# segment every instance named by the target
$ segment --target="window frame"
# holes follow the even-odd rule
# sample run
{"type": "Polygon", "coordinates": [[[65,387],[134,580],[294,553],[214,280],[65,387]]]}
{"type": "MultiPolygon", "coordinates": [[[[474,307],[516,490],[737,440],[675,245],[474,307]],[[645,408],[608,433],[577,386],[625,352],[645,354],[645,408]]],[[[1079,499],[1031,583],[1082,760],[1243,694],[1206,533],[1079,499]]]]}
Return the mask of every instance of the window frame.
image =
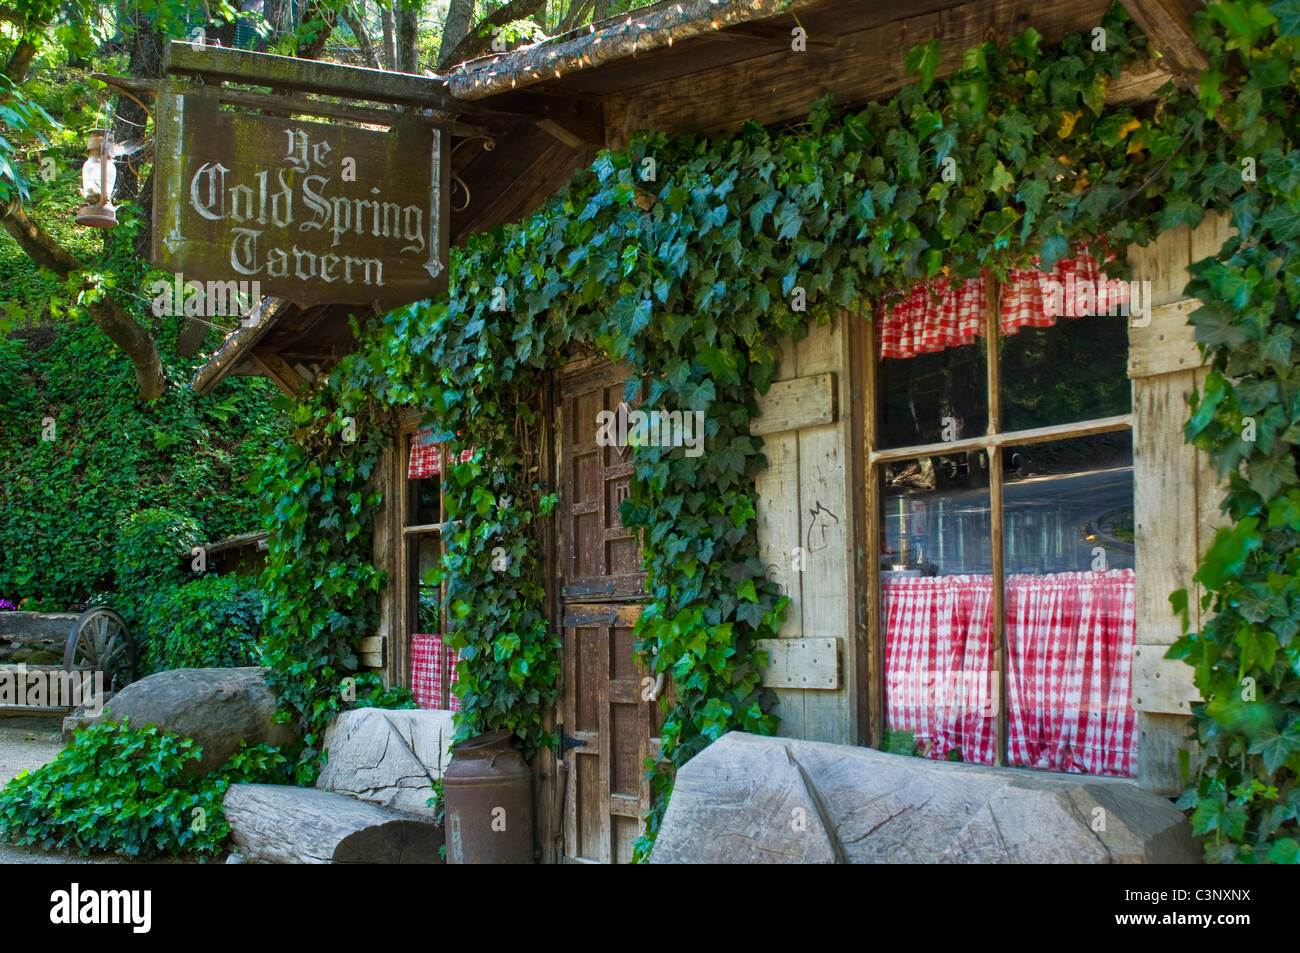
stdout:
{"type": "MultiPolygon", "coordinates": [[[[445,486],[447,456],[445,444],[437,444],[440,469],[438,489],[438,522],[426,524],[413,523],[418,507],[418,496],[413,493],[409,473],[412,437],[422,428],[417,416],[398,427],[397,440],[399,447],[396,476],[397,492],[395,519],[396,540],[395,569],[399,585],[396,616],[397,628],[401,638],[399,680],[400,687],[413,689],[410,657],[415,626],[419,625],[419,579],[413,573],[418,567],[418,556],[413,555],[421,537],[432,536],[436,541],[439,562],[445,553],[443,534],[446,527],[445,486]]],[[[439,635],[445,640],[447,636],[447,582],[445,578],[439,585],[439,635]]],[[[443,704],[449,705],[451,666],[448,653],[444,652],[440,660],[440,683],[444,688],[443,704]]]]}
{"type": "Polygon", "coordinates": [[[999,695],[994,738],[995,751],[994,766],[1006,766],[1008,733],[1006,661],[1008,655],[1006,638],[1003,451],[1009,448],[1133,429],[1133,413],[1016,431],[1003,431],[1001,413],[1000,343],[1002,339],[1000,316],[1002,283],[986,270],[985,328],[988,411],[987,433],[947,442],[880,448],[881,381],[874,320],[864,322],[864,398],[863,453],[867,536],[866,555],[869,656],[868,708],[871,746],[882,748],[889,718],[885,659],[886,623],[882,593],[881,561],[884,512],[880,466],[927,456],[974,451],[986,452],[988,462],[992,577],[991,620],[993,631],[992,659],[999,695]]]}

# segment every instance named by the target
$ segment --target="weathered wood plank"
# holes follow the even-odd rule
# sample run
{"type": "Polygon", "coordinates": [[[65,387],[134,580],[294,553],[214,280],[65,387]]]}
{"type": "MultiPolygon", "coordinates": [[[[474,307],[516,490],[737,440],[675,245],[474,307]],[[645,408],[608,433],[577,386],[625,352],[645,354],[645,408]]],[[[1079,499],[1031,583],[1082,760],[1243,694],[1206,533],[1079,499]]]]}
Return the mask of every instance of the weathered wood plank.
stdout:
{"type": "Polygon", "coordinates": [[[1032,25],[1044,36],[1044,46],[1059,42],[1065,35],[1078,31],[1082,23],[1099,24],[1107,3],[1096,0],[1036,0],[1030,13],[1001,4],[971,3],[901,19],[843,35],[833,49],[810,49],[793,62],[788,46],[741,63],[729,63],[638,88],[607,112],[607,120],[620,126],[610,141],[623,144],[634,130],[649,128],[670,132],[688,130],[710,133],[738,127],[748,118],[766,125],[807,115],[812,101],[833,92],[836,103],[857,104],[891,95],[912,78],[904,70],[907,50],[934,37],[940,40],[942,59],[937,75],[947,76],[960,67],[964,52],[992,36],[1032,25]]]}
{"type": "Polygon", "coordinates": [[[1123,6],[1149,40],[1150,44],[1175,71],[1187,80],[1193,80],[1209,66],[1205,53],[1196,42],[1192,26],[1194,12],[1204,5],[1203,0],[1122,0],[1123,6]]]}
{"type": "Polygon", "coordinates": [[[1129,351],[1128,374],[1129,378],[1142,378],[1200,367],[1204,362],[1195,338],[1195,328],[1186,322],[1190,314],[1201,306],[1201,302],[1193,298],[1184,298],[1151,308],[1149,322],[1139,324],[1134,320],[1129,321],[1129,351]]]}
{"type": "Polygon", "coordinates": [[[1181,660],[1164,658],[1166,646],[1138,645],[1134,647],[1132,659],[1132,704],[1137,711],[1149,713],[1191,715],[1191,701],[1199,700],[1200,696],[1193,682],[1193,668],[1181,660]]]}
{"type": "Polygon", "coordinates": [[[1195,450],[1183,442],[1182,425],[1187,413],[1186,397],[1192,389],[1194,371],[1189,370],[1134,381],[1134,446],[1137,643],[1169,645],[1181,635],[1180,623],[1172,613],[1167,596],[1177,589],[1191,586],[1195,567],[1195,546],[1197,519],[1195,450]]]}
{"type": "Polygon", "coordinates": [[[766,395],[759,396],[758,405],[761,416],[750,422],[750,434],[764,435],[832,423],[836,420],[836,374],[826,373],[774,383],[766,395]]]}
{"type": "MultiPolygon", "coordinates": [[[[798,430],[800,539],[807,559],[803,580],[802,637],[845,637],[850,616],[849,572],[852,556],[852,525],[848,505],[845,428],[842,421],[798,430]]],[[[852,734],[847,690],[832,692],[805,692],[805,739],[847,744],[852,734]]],[[[831,326],[816,326],[797,347],[797,369],[801,377],[842,371],[844,358],[844,332],[842,320],[831,326]]]]}
{"type": "Polygon", "coordinates": [[[1133,280],[1149,283],[1149,294],[1143,294],[1143,305],[1148,308],[1172,303],[1185,298],[1185,287],[1189,278],[1186,269],[1191,259],[1191,228],[1179,226],[1162,233],[1147,246],[1129,246],[1128,259],[1131,267],[1133,280]]]}
{"type": "Polygon", "coordinates": [[[762,685],[774,688],[794,688],[806,690],[837,690],[840,686],[840,640],[835,638],[779,639],[758,640],[758,648],[769,653],[768,664],[763,671],[762,685]]]}

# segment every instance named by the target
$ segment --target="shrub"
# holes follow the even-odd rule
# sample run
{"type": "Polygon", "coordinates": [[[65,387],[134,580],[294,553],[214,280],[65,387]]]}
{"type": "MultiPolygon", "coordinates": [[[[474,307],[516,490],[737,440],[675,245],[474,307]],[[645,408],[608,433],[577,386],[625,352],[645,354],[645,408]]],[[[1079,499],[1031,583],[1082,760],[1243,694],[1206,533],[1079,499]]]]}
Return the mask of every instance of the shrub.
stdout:
{"type": "Polygon", "coordinates": [[[127,516],[120,526],[118,544],[114,554],[115,580],[119,594],[128,599],[139,598],[158,591],[160,586],[183,583],[186,577],[182,556],[201,540],[197,523],[189,517],[168,508],[154,507],[140,510],[127,516]]]}
{"type": "Polygon", "coordinates": [[[208,575],[191,582],[164,589],[149,602],[144,653],[145,668],[150,671],[187,667],[232,667],[262,664],[261,640],[263,615],[263,593],[234,575],[208,575]]]}
{"type": "Polygon", "coordinates": [[[203,777],[185,774],[186,763],[199,759],[201,749],[193,740],[166,733],[151,725],[140,729],[107,722],[77,732],[72,743],[51,763],[31,773],[23,771],[0,792],[0,834],[14,844],[71,849],[83,855],[99,850],[145,859],[164,854],[214,855],[222,850],[230,834],[221,803],[229,784],[243,782],[282,783],[288,781],[287,760],[277,749],[264,745],[242,748],[221,768],[203,777]]]}

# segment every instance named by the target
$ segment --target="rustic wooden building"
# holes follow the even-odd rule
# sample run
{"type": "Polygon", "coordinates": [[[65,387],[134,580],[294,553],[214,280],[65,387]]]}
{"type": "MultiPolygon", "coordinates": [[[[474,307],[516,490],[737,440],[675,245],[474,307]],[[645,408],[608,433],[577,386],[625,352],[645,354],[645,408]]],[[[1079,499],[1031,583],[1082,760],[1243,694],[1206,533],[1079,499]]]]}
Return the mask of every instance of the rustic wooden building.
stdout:
{"type": "MultiPolygon", "coordinates": [[[[964,759],[1131,776],[1159,794],[1180,791],[1192,687],[1189,667],[1161,656],[1180,631],[1166,598],[1190,579],[1217,522],[1218,481],[1201,454],[1183,444],[1186,395],[1204,372],[1187,323],[1187,265],[1218,250],[1226,225],[1216,220],[1129,251],[1145,311],[1126,320],[1090,306],[1080,315],[1051,310],[1040,280],[949,292],[954,318],[932,302],[910,300],[872,323],[844,317],[781,349],[779,381],[765,397],[758,427],[771,465],[759,480],[760,538],[771,573],[793,602],[764,679],[777,692],[783,735],[840,744],[882,745],[890,730],[905,731],[932,757],[956,747],[964,759]],[[1088,361],[1089,382],[1051,408],[1041,398],[1063,376],[1033,363],[1047,349],[1088,361]],[[938,343],[908,344],[907,322],[937,322],[938,343]],[[1059,719],[1061,707],[1089,724],[1029,730],[1025,719],[1059,719]],[[947,721],[922,699],[962,694],[947,721]],[[1092,638],[1064,661],[1043,645],[1092,638]],[[935,383],[943,379],[969,384],[972,401],[935,383]],[[967,641],[958,654],[942,641],[958,630],[967,641]]],[[[366,71],[318,68],[313,91],[438,109],[469,127],[453,135],[451,240],[527,215],[605,147],[620,147],[636,129],[724,133],[751,119],[774,125],[806,116],[811,100],[829,92],[847,106],[891,95],[905,83],[905,51],[938,36],[949,73],[966,48],[1034,26],[1049,45],[1099,23],[1108,0],[923,0],[904,6],[877,0],[668,0],[533,47],[466,63],[446,79],[364,76],[366,71]],[[791,30],[806,30],[806,51],[792,52],[791,30]]],[[[632,472],[629,462],[575,423],[617,406],[625,371],[579,356],[554,379],[550,444],[559,494],[554,622],[563,634],[565,683],[554,722],[583,746],[538,759],[543,858],[550,860],[626,861],[647,803],[640,765],[654,750],[658,706],[641,700],[631,645],[641,594],[638,552],[615,510],[632,472]]],[[[438,704],[447,703],[450,673],[431,636],[440,627],[419,580],[438,552],[440,452],[421,443],[416,416],[406,420],[385,464],[386,506],[376,537],[377,558],[391,576],[380,630],[366,643],[364,660],[399,685],[436,674],[438,704]]],[[[256,325],[234,332],[194,381],[206,393],[228,374],[263,374],[289,390],[329,365],[350,345],[344,309],[272,303],[256,325]]],[[[1110,99],[1137,102],[1198,65],[1181,3],[1131,0],[1125,4],[1163,57],[1111,84],[1110,99]]],[[[227,53],[207,49],[174,56],[173,67],[213,71],[227,53]]],[[[1089,264],[1078,260],[1059,277],[1082,277],[1089,264]]]]}

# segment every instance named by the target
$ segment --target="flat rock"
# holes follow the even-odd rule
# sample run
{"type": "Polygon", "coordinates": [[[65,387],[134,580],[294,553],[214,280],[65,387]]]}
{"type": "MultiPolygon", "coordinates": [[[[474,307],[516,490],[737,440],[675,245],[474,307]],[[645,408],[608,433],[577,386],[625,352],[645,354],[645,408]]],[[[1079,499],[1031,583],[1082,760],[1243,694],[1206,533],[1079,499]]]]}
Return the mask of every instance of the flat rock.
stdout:
{"type": "Polygon", "coordinates": [[[104,718],[114,721],[128,720],[134,728],[152,724],[163,730],[194,739],[203,748],[201,760],[187,765],[188,773],[203,774],[221,766],[238,749],[241,741],[251,744],[288,745],[295,739],[288,725],[273,723],[277,700],[264,680],[263,669],[258,667],[235,668],[184,668],[160,672],[129,684],[114,696],[105,710],[104,718]]]}
{"type": "Polygon", "coordinates": [[[723,736],[680,769],[650,861],[659,863],[1196,863],[1201,853],[1184,815],[1168,801],[1125,780],[963,764],[888,754],[865,748],[732,733],[723,736]]]}
{"type": "Polygon", "coordinates": [[[316,782],[316,788],[344,794],[378,805],[418,815],[433,816],[433,809],[425,803],[433,796],[432,785],[442,774],[450,759],[449,751],[454,730],[451,711],[407,709],[389,710],[366,708],[343,712],[328,729],[324,740],[328,758],[316,782]]]}

